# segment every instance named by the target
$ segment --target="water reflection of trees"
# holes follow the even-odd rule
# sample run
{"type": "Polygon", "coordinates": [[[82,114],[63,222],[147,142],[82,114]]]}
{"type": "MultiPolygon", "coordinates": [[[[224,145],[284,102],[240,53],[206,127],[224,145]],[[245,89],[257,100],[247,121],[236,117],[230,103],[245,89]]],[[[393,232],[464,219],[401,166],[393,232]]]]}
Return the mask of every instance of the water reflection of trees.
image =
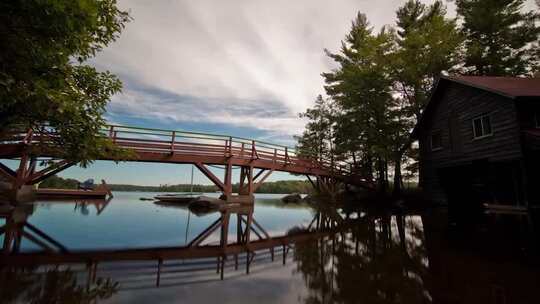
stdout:
{"type": "Polygon", "coordinates": [[[98,300],[108,299],[118,291],[118,283],[114,282],[110,279],[98,278],[94,281],[88,280],[87,283],[80,283],[79,274],[71,269],[57,266],[52,268],[41,270],[37,267],[18,268],[8,267],[0,270],[0,298],[3,303],[19,303],[17,302],[29,303],[92,303],[98,300]]]}
{"type": "Polygon", "coordinates": [[[297,245],[294,254],[294,258],[297,262],[297,270],[303,277],[310,292],[304,303],[397,303],[408,302],[415,303],[430,302],[431,298],[424,283],[428,274],[428,265],[422,230],[422,223],[420,217],[414,216],[397,216],[384,215],[376,217],[366,217],[352,229],[346,232],[337,234],[331,237],[297,245]]]}

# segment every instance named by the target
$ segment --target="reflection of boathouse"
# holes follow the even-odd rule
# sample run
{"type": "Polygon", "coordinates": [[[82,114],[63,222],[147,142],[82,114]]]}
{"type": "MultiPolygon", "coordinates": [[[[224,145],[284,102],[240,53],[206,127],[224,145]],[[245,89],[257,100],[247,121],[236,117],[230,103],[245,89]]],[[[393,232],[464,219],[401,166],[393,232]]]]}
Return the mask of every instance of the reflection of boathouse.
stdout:
{"type": "Polygon", "coordinates": [[[540,160],[537,156],[540,149],[540,79],[468,76],[448,77],[443,76],[439,80],[421,119],[413,132],[413,137],[419,141],[420,151],[420,185],[434,200],[442,202],[464,202],[472,200],[488,203],[528,205],[539,201],[540,194],[534,186],[540,178],[539,174],[540,160]]]}

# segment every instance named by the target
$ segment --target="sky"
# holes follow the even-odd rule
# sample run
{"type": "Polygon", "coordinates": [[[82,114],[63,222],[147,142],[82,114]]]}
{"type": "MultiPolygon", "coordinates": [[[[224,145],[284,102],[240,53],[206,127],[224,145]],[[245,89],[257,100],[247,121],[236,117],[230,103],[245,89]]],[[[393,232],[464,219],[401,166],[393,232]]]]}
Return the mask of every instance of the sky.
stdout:
{"type": "MultiPolygon", "coordinates": [[[[294,146],[293,136],[301,133],[305,122],[297,116],[312,105],[317,95],[324,94],[322,73],[335,67],[323,50],[337,51],[343,38],[350,28],[351,22],[359,11],[366,14],[374,28],[393,23],[396,9],[405,1],[380,0],[376,1],[360,0],[273,0],[233,0],[223,1],[197,0],[119,0],[119,8],[129,11],[133,19],[126,27],[119,38],[89,62],[99,70],[107,70],[117,75],[123,83],[123,92],[112,97],[106,116],[108,121],[114,124],[216,133],[251,138],[294,146]]],[[[110,183],[122,183],[151,185],[185,183],[189,181],[191,169],[189,165],[171,165],[98,162],[88,168],[72,168],[59,175],[80,179],[93,178],[106,180],[110,183]]],[[[274,174],[268,180],[299,179],[287,174],[274,174]]],[[[195,173],[195,182],[209,184],[208,180],[199,173],[195,173]]],[[[450,15],[454,14],[454,3],[447,3],[450,15]]],[[[528,1],[527,7],[533,8],[533,1],[528,1]]]]}

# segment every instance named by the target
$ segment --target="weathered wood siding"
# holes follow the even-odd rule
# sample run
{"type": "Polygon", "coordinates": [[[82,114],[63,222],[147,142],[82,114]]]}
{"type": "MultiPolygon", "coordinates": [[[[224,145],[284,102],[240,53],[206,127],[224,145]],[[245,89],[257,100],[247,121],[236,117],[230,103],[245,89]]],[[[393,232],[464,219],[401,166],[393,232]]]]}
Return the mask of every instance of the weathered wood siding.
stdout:
{"type": "Polygon", "coordinates": [[[536,123],[537,118],[540,119],[540,98],[529,98],[524,100],[518,100],[517,105],[516,103],[521,129],[524,130],[529,129],[533,129],[537,128],[536,123]]]}
{"type": "Polygon", "coordinates": [[[438,95],[438,100],[431,100],[436,103],[419,134],[422,185],[435,201],[446,201],[444,193],[439,181],[438,172],[440,168],[451,167],[468,164],[476,160],[486,159],[490,161],[499,161],[520,158],[522,154],[520,135],[520,129],[514,100],[492,93],[449,81],[438,95]],[[488,113],[491,117],[492,136],[474,139],[473,126],[473,119],[488,113]],[[435,151],[431,151],[430,136],[434,131],[440,131],[442,138],[442,149],[435,151]]]}

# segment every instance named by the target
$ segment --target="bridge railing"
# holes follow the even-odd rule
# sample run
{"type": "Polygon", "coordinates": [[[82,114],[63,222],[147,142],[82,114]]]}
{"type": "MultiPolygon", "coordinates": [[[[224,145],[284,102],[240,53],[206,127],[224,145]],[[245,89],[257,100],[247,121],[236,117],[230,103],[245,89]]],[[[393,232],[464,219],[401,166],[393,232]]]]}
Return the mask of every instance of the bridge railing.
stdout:
{"type": "Polygon", "coordinates": [[[313,168],[325,168],[329,170],[333,170],[337,173],[345,173],[350,171],[350,167],[342,164],[333,164],[329,161],[321,161],[313,159],[300,158],[294,148],[253,139],[218,134],[147,128],[116,125],[110,125],[102,130],[103,135],[108,137],[116,144],[123,147],[140,151],[162,153],[167,152],[173,154],[194,154],[208,156],[227,156],[248,159],[256,159],[274,162],[278,164],[291,164],[313,168]]]}
{"type": "MultiPolygon", "coordinates": [[[[284,145],[273,144],[268,142],[246,138],[217,134],[148,128],[135,127],[118,125],[107,125],[101,131],[102,136],[110,138],[112,142],[121,147],[143,152],[198,155],[203,156],[233,157],[254,160],[254,159],[272,162],[278,165],[294,165],[309,168],[317,168],[324,169],[335,174],[342,175],[350,174],[351,170],[349,165],[330,161],[299,157],[295,149],[284,145]]],[[[43,128],[40,134],[35,134],[31,131],[14,131],[2,136],[1,143],[17,142],[43,144],[54,143],[57,135],[53,129],[43,128]]]]}

